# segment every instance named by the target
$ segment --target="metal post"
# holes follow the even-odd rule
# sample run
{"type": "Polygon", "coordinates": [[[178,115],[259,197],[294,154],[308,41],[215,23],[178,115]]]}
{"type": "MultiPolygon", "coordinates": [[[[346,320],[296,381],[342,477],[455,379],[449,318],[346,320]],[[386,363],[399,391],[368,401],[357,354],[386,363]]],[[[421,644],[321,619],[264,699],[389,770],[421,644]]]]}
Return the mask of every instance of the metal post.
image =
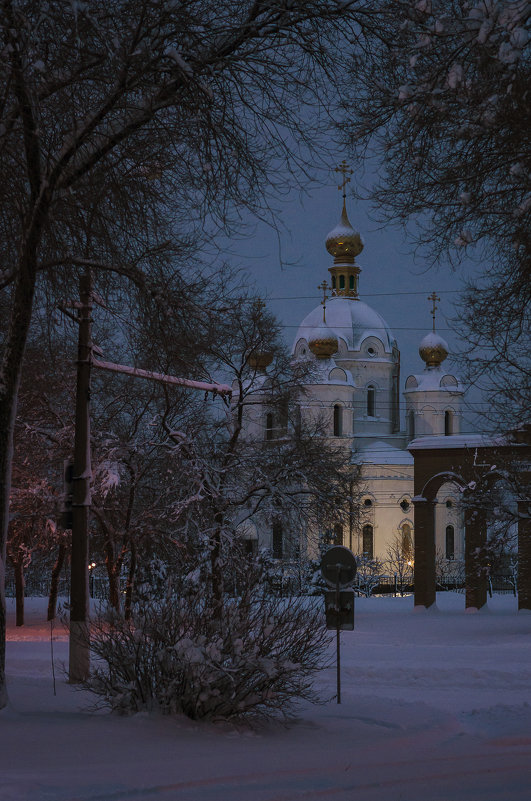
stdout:
{"type": "Polygon", "coordinates": [[[90,421],[89,406],[90,398],[92,285],[90,272],[86,271],[80,278],[79,324],[75,424],[72,519],[72,540],[70,608],[69,671],[69,682],[78,683],[88,678],[90,666],[89,631],[89,592],[88,565],[91,464],[90,441],[90,421]]]}
{"type": "Polygon", "coordinates": [[[340,663],[340,579],[340,574],[341,566],[339,563],[336,567],[336,599],[335,603],[336,607],[336,659],[337,681],[337,703],[341,704],[341,686],[340,663]]]}

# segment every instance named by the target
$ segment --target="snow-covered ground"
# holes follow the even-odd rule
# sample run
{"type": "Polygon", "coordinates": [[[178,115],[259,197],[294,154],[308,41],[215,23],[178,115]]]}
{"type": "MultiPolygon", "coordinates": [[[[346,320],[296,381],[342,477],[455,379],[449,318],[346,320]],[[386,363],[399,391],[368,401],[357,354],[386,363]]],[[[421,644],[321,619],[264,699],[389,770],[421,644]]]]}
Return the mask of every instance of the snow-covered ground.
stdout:
{"type": "MultiPolygon", "coordinates": [[[[91,698],[68,685],[57,667],[56,697],[53,692],[50,629],[44,621],[45,604],[39,599],[27,600],[27,626],[16,630],[11,612],[7,658],[10,706],[0,713],[0,800],[5,801],[296,801],[513,801],[531,800],[531,615],[517,614],[515,598],[496,595],[482,613],[465,614],[463,595],[438,594],[436,611],[414,612],[412,598],[358,599],[355,631],[342,633],[342,705],[335,702],[335,669],[326,670],[319,681],[325,703],[321,706],[302,705],[299,720],[287,728],[275,724],[257,729],[141,715],[128,718],[85,710],[91,698]]],[[[67,640],[62,631],[55,629],[53,645],[56,663],[67,660],[67,640]]]]}

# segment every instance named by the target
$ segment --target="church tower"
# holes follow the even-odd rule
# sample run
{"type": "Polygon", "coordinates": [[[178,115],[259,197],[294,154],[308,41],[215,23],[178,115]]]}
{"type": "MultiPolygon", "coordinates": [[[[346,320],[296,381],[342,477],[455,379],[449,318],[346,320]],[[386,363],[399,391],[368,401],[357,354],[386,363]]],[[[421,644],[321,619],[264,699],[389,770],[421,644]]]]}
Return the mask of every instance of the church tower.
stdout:
{"type": "Polygon", "coordinates": [[[404,396],[406,401],[406,421],[408,441],[425,436],[446,436],[460,433],[461,427],[462,405],[464,390],[456,376],[446,371],[442,366],[448,355],[448,344],[435,330],[436,301],[440,301],[435,292],[427,298],[432,302],[432,315],[433,321],[432,330],[422,340],[419,347],[419,353],[426,366],[421,374],[410,375],[406,380],[404,396]]]}

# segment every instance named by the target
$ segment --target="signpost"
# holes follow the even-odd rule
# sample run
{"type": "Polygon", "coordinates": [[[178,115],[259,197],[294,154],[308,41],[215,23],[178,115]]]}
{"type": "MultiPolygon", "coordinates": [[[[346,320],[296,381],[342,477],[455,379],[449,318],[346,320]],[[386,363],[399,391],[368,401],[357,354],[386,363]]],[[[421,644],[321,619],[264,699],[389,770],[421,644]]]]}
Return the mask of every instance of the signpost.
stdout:
{"type": "Polygon", "coordinates": [[[352,585],[356,574],[357,566],[355,557],[349,549],[343,546],[334,546],[324,554],[321,563],[321,572],[324,580],[331,590],[325,592],[325,609],[327,629],[336,629],[337,696],[337,704],[341,703],[340,652],[340,630],[354,630],[354,591],[344,589],[352,585]]]}

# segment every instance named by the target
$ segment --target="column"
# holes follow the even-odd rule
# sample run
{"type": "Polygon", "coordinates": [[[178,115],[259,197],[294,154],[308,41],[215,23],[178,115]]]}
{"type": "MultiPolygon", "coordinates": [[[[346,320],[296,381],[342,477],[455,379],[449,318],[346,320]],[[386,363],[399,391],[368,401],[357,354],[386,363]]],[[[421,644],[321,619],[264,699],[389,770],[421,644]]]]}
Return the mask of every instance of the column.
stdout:
{"type": "Polygon", "coordinates": [[[486,538],[486,524],[484,512],[474,508],[466,508],[464,516],[465,528],[465,608],[482,608],[487,602],[487,566],[485,550],[486,538]]]}
{"type": "Polygon", "coordinates": [[[435,545],[435,510],[436,500],[428,500],[424,498],[417,497],[412,499],[414,504],[414,521],[415,529],[414,536],[415,544],[414,551],[415,555],[414,566],[414,600],[415,606],[423,606],[428,608],[434,604],[436,599],[435,545]]]}

